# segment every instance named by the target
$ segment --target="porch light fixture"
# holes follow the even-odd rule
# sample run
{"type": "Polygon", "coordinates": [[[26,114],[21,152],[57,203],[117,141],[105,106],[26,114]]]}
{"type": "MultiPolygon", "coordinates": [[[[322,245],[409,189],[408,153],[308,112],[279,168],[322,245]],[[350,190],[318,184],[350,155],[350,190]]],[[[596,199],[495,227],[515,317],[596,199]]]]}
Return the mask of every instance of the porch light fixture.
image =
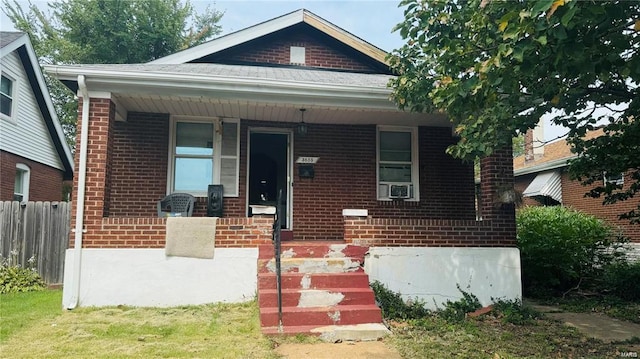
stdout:
{"type": "Polygon", "coordinates": [[[300,108],[299,110],[301,114],[301,121],[297,126],[297,131],[298,135],[303,136],[307,135],[308,129],[307,125],[304,121],[304,114],[306,110],[305,108],[300,108]]]}

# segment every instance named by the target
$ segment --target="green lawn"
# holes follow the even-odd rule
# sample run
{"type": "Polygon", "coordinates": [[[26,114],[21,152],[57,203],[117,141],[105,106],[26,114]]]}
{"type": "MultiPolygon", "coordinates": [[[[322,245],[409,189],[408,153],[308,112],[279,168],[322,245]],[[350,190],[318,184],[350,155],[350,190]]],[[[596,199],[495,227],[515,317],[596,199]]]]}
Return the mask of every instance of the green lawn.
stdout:
{"type": "Polygon", "coordinates": [[[0,343],[4,343],[8,338],[25,329],[35,322],[50,320],[62,314],[62,290],[46,290],[44,291],[21,293],[0,294],[0,343]]]}
{"type": "Polygon", "coordinates": [[[167,308],[139,308],[125,307],[83,308],[67,311],[61,310],[61,295],[59,291],[48,291],[2,295],[2,329],[3,337],[0,347],[1,357],[16,358],[151,358],[278,358],[273,351],[273,342],[261,334],[256,303],[204,305],[167,308]]]}

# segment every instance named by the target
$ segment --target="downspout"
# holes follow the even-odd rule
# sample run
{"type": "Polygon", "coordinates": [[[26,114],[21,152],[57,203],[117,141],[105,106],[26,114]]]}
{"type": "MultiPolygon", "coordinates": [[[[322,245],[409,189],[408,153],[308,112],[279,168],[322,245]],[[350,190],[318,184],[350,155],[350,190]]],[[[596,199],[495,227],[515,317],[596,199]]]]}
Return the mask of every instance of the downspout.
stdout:
{"type": "Polygon", "coordinates": [[[80,150],[78,180],[78,186],[76,212],[74,246],[74,258],[72,288],[72,295],[66,309],[74,309],[79,305],[81,269],[83,234],[85,198],[87,158],[88,146],[89,114],[89,109],[90,101],[84,75],[79,75],[78,80],[79,90],[83,100],[82,108],[81,131],[80,150]]]}

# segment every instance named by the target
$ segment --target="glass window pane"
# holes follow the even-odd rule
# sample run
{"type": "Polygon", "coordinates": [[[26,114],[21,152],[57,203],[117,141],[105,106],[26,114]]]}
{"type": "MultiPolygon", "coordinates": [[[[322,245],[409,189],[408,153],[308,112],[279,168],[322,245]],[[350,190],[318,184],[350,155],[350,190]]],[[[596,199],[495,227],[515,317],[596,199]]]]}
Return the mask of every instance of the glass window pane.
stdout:
{"type": "Polygon", "coordinates": [[[223,130],[222,143],[221,156],[237,156],[237,149],[238,129],[238,124],[229,122],[230,123],[223,123],[223,130]]]}
{"type": "Polygon", "coordinates": [[[1,95],[0,96],[0,112],[8,116],[11,116],[11,114],[12,100],[7,97],[3,94],[1,95]]]}
{"type": "Polygon", "coordinates": [[[380,182],[398,182],[407,183],[411,182],[411,165],[393,164],[380,164],[379,170],[380,178],[380,182]]]}
{"type": "Polygon", "coordinates": [[[188,123],[178,122],[176,128],[176,154],[181,155],[213,155],[213,124],[209,123],[188,123]]]}
{"type": "Polygon", "coordinates": [[[411,132],[388,132],[380,131],[380,161],[400,161],[411,162],[411,132]]]}
{"type": "Polygon", "coordinates": [[[197,158],[176,158],[174,166],[174,191],[178,192],[185,191],[206,192],[209,184],[212,184],[212,172],[213,160],[208,158],[207,159],[197,158]]]}
{"type": "Polygon", "coordinates": [[[16,173],[14,187],[14,193],[18,194],[22,194],[24,189],[23,187],[24,183],[24,176],[25,172],[21,170],[17,170],[16,173]]]}
{"type": "Polygon", "coordinates": [[[9,96],[10,97],[12,97],[12,81],[6,77],[5,76],[1,76],[0,87],[0,92],[9,96]]]}

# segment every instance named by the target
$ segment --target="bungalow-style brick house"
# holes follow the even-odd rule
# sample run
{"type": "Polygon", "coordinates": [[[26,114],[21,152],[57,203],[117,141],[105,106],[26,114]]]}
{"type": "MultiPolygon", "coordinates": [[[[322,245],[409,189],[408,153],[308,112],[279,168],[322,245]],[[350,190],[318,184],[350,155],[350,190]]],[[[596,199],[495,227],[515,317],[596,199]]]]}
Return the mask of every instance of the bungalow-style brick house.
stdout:
{"type": "Polygon", "coordinates": [[[447,156],[444,149],[456,140],[446,116],[402,112],[389,99],[387,53],[306,10],[299,10],[146,64],[47,66],[47,70],[79,94],[80,108],[76,165],[79,169],[73,193],[75,230],[66,262],[64,305],[170,305],[249,300],[256,295],[262,249],[271,247],[273,217],[256,210],[274,204],[276,189],[283,190],[282,237],[289,240],[285,252],[308,251],[313,243],[333,246],[324,257],[369,248],[361,272],[410,298],[419,297],[431,304],[461,297],[456,284],[474,293],[487,305],[492,297],[516,298],[521,295],[519,253],[515,245],[514,207],[509,203],[499,203],[500,192],[513,186],[510,148],[482,160],[482,221],[476,220],[473,166],[447,156]],[[207,210],[207,185],[222,184],[224,190],[223,213],[215,226],[215,254],[213,260],[164,256],[168,226],[185,218],[158,218],[155,202],[173,192],[189,192],[197,198],[193,216],[205,218],[207,210]]]}
{"type": "Polygon", "coordinates": [[[27,34],[19,32],[0,32],[0,68],[1,76],[0,99],[0,201],[63,201],[63,182],[73,178],[73,159],[54,109],[35,54],[27,34]]]}
{"type": "MultiPolygon", "coordinates": [[[[584,197],[590,188],[584,186],[578,181],[571,179],[567,171],[569,161],[576,156],[571,150],[570,145],[564,140],[560,140],[544,145],[537,145],[538,137],[542,137],[539,131],[529,131],[525,137],[525,154],[513,159],[515,183],[515,190],[523,194],[523,205],[561,205],[570,207],[583,212],[591,214],[607,222],[631,240],[631,246],[636,248],[635,254],[640,248],[640,225],[632,224],[627,220],[618,219],[619,214],[630,211],[637,206],[637,200],[632,199],[611,205],[603,205],[601,198],[584,197]]],[[[603,181],[615,181],[625,186],[631,183],[630,173],[602,177],[603,181]]],[[[602,129],[587,132],[587,138],[592,138],[602,135],[602,129]]]]}

